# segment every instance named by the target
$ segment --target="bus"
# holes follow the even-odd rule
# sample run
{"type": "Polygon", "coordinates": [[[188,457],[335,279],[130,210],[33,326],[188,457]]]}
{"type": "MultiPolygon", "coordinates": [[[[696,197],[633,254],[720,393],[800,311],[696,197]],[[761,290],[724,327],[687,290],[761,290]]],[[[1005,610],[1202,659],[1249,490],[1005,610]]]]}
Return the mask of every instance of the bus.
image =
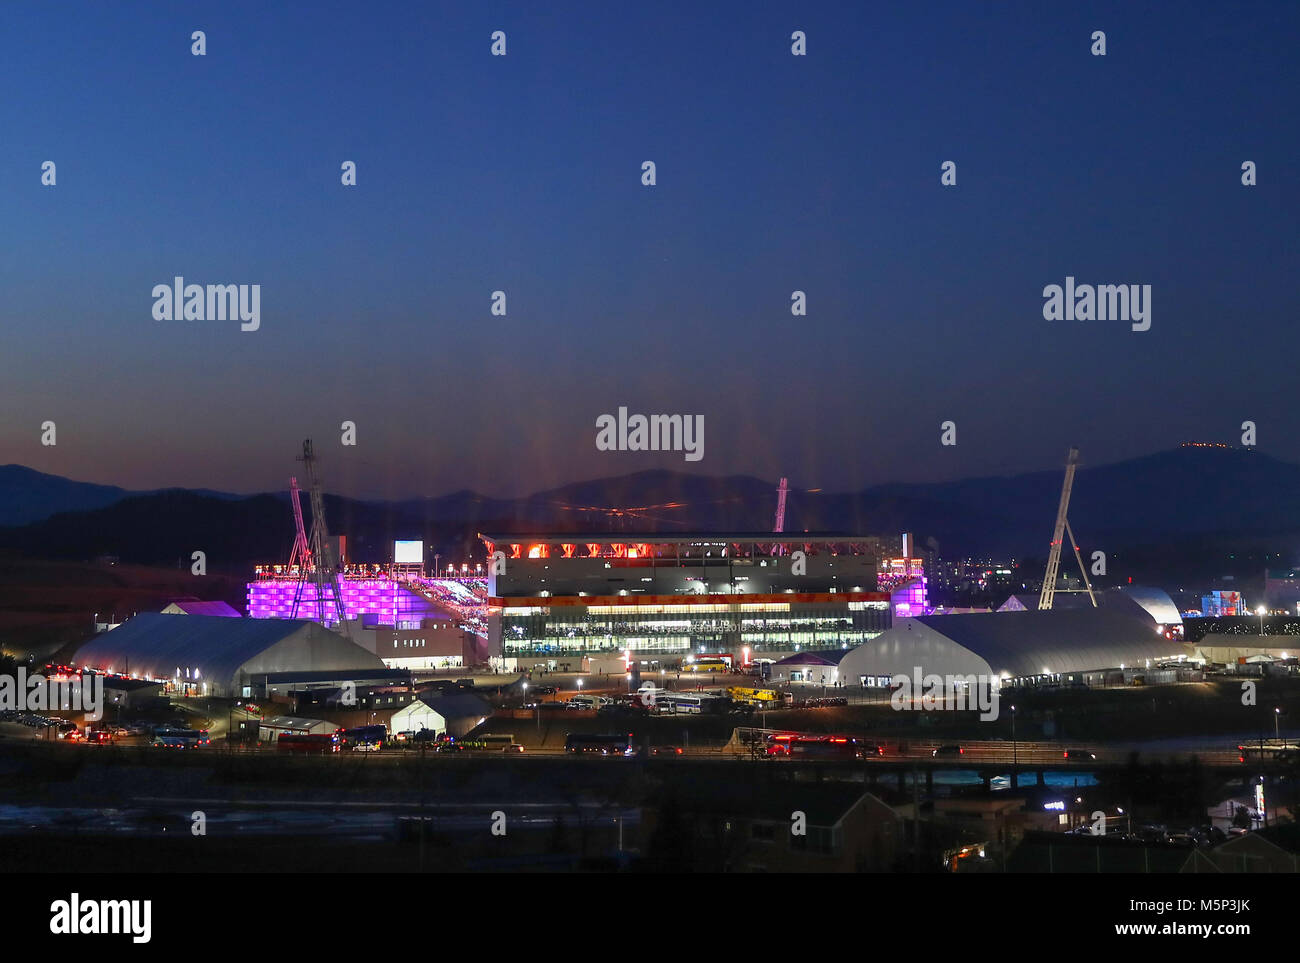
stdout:
{"type": "Polygon", "coordinates": [[[636,751],[631,733],[624,735],[591,735],[571,733],[566,736],[565,747],[566,752],[585,753],[593,753],[605,756],[633,756],[636,751]]]}
{"type": "Polygon", "coordinates": [[[154,745],[172,746],[178,744],[190,748],[210,745],[210,738],[207,730],[182,729],[169,727],[159,727],[154,730],[154,745]]]}
{"type": "MultiPolygon", "coordinates": [[[[768,736],[766,754],[770,757],[797,757],[827,759],[864,759],[867,754],[865,747],[854,737],[839,735],[803,735],[782,733],[768,736]]],[[[879,755],[878,749],[872,747],[872,755],[879,755]]]]}
{"type": "Polygon", "coordinates": [[[306,734],[280,733],[276,744],[278,750],[283,751],[309,753],[335,753],[340,751],[340,735],[336,732],[327,734],[306,734]]]}
{"type": "Polygon", "coordinates": [[[1261,742],[1242,744],[1238,746],[1239,761],[1243,763],[1259,762],[1288,761],[1300,755],[1300,744],[1276,739],[1268,739],[1261,742]]]}
{"type": "Polygon", "coordinates": [[[439,751],[479,751],[502,752],[523,752],[523,746],[514,742],[513,735],[509,734],[485,734],[476,737],[460,738],[448,738],[440,741],[438,747],[439,751]]]}
{"type": "Polygon", "coordinates": [[[657,690],[654,705],[656,710],[662,714],[701,714],[706,701],[704,697],[697,695],[686,695],[665,690],[657,690]]]}
{"type": "Polygon", "coordinates": [[[728,662],[720,658],[712,657],[706,657],[683,663],[681,671],[699,673],[705,672],[712,673],[725,673],[730,672],[730,666],[728,662]]]}
{"type": "Polygon", "coordinates": [[[491,751],[514,752],[523,752],[523,746],[516,743],[512,734],[487,734],[477,737],[476,741],[480,743],[484,749],[491,751]]]}
{"type": "Polygon", "coordinates": [[[340,744],[355,751],[379,751],[388,740],[388,731],[386,725],[376,724],[344,729],[340,734],[340,744]]]}

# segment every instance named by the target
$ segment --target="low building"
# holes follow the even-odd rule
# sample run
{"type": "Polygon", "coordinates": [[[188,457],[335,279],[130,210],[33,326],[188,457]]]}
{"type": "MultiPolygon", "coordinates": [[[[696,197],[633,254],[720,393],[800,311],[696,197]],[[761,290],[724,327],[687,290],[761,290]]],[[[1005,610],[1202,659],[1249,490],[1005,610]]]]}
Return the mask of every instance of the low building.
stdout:
{"type": "Polygon", "coordinates": [[[816,685],[833,686],[840,684],[839,666],[841,662],[848,653],[847,648],[833,650],[801,652],[777,661],[771,666],[771,679],[777,682],[808,683],[816,685]]]}
{"type": "Polygon", "coordinates": [[[424,618],[417,628],[405,627],[401,628],[376,625],[353,630],[353,635],[360,644],[380,657],[388,667],[412,670],[432,670],[473,666],[488,661],[487,641],[449,618],[424,618]]]}
{"type": "Polygon", "coordinates": [[[418,732],[423,729],[431,731],[437,736],[462,737],[484,722],[492,713],[491,707],[481,699],[468,693],[449,692],[445,694],[425,694],[393,714],[389,727],[392,732],[418,732]]]}
{"type": "Polygon", "coordinates": [[[1296,658],[1300,653],[1300,635],[1266,635],[1236,634],[1212,632],[1201,637],[1192,647],[1196,658],[1207,663],[1231,667],[1263,662],[1283,662],[1296,658]]]}
{"type": "Polygon", "coordinates": [[[290,716],[276,716],[260,721],[259,726],[259,742],[275,744],[281,734],[304,735],[327,735],[334,732],[339,728],[337,724],[324,720],[290,716]]]}
{"type": "Polygon", "coordinates": [[[104,699],[107,707],[117,706],[124,710],[145,708],[157,702],[163,695],[163,682],[141,679],[134,679],[118,676],[106,676],[104,682],[104,699]]]}

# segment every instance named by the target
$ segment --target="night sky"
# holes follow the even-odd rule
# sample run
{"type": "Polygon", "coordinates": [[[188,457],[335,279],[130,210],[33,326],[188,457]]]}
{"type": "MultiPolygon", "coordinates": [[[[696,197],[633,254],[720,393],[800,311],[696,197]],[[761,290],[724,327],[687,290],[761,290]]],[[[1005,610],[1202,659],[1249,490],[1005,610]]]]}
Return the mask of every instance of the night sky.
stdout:
{"type": "Polygon", "coordinates": [[[133,489],[177,485],[247,492],[284,487],[303,437],[315,438],[327,489],[362,496],[437,494],[464,487],[504,496],[657,466],[714,475],[745,473],[829,490],[1059,467],[1070,443],[1093,465],[1202,440],[1238,443],[1243,419],[1257,421],[1261,451],[1300,461],[1296,308],[1300,4],[1138,4],[424,3],[6,3],[0,6],[0,461],[133,489]],[[179,274],[189,282],[261,284],[261,330],[245,334],[234,321],[154,321],[152,287],[179,274]],[[595,450],[596,417],[618,410],[705,416],[704,457],[595,450]],[[1140,334],[1121,321],[1044,321],[1043,287],[1077,281],[1152,285],[1152,329],[1140,334]],[[339,445],[341,421],[357,422],[358,447],[339,445]],[[958,445],[939,445],[943,420],[957,421],[958,445]],[[42,421],[57,422],[58,446],[40,446],[42,421]],[[491,292],[507,292],[507,317],[490,315],[491,292]],[[791,317],[793,290],[807,292],[808,316],[791,317]],[[507,32],[507,57],[489,55],[495,29],[507,32]],[[207,56],[191,56],[191,31],[206,31],[207,56]],[[808,56],[791,56],[792,31],[806,31],[808,56]],[[940,186],[943,161],[957,162],[957,186],[940,186]],[[358,164],[356,188],[339,183],[344,160],[358,164]],[[642,161],[656,162],[658,185],[641,186],[642,161]],[[43,161],[57,163],[57,187],[41,186],[43,161]],[[1089,54],[1095,29],[1106,31],[1107,56],[1089,54]],[[1258,187],[1240,183],[1245,160],[1257,163],[1258,187]]]}

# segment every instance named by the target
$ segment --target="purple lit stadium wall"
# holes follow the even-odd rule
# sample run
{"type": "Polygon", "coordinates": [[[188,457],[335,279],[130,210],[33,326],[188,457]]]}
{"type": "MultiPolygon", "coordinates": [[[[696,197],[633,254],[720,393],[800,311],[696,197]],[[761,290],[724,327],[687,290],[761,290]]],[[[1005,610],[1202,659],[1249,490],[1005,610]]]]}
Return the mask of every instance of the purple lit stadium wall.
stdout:
{"type": "MultiPolygon", "coordinates": [[[[422,619],[439,617],[439,613],[429,601],[389,579],[344,579],[341,598],[347,619],[360,619],[364,616],[373,616],[376,625],[418,628],[422,619]]],[[[265,579],[247,583],[248,614],[254,618],[291,618],[298,582],[294,579],[265,579]]],[[[315,583],[304,583],[298,614],[299,618],[311,619],[317,612],[315,583]]],[[[327,625],[337,620],[326,618],[327,625]]]]}

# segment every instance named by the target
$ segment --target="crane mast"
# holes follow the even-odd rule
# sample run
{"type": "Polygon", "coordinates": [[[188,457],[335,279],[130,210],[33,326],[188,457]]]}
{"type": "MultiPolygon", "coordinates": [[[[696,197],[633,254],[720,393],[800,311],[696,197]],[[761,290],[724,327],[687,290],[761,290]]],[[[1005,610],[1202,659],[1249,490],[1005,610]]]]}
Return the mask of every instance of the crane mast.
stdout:
{"type": "Polygon", "coordinates": [[[1068,452],[1065,475],[1046,569],[1038,606],[1038,610],[1050,610],[1053,606],[1061,552],[1064,537],[1068,533],[1092,605],[1096,607],[1097,601],[1068,521],[1068,510],[1079,453],[1077,448],[1072,447],[1068,452]]]}
{"type": "Polygon", "coordinates": [[[299,566],[301,571],[305,571],[311,564],[311,555],[305,530],[299,495],[300,491],[296,477],[291,477],[291,487],[290,492],[295,524],[295,540],[289,563],[289,570],[292,571],[295,565],[299,566]]]}
{"type": "MultiPolygon", "coordinates": [[[[781,477],[778,491],[778,498],[773,533],[783,533],[788,490],[788,481],[787,477],[781,477]]],[[[780,544],[773,544],[773,552],[779,554],[781,550],[780,544]]]]}
{"type": "MultiPolygon", "coordinates": [[[[306,468],[313,519],[310,538],[311,572],[316,591],[317,621],[328,626],[327,605],[333,610],[328,614],[335,619],[350,639],[350,629],[344,611],[341,595],[341,579],[326,525],[322,490],[316,470],[316,464],[311,439],[303,442],[303,454],[300,459],[306,468]]],[[[308,573],[304,570],[300,575],[293,605],[292,617],[297,617],[305,587],[308,573]]]]}

